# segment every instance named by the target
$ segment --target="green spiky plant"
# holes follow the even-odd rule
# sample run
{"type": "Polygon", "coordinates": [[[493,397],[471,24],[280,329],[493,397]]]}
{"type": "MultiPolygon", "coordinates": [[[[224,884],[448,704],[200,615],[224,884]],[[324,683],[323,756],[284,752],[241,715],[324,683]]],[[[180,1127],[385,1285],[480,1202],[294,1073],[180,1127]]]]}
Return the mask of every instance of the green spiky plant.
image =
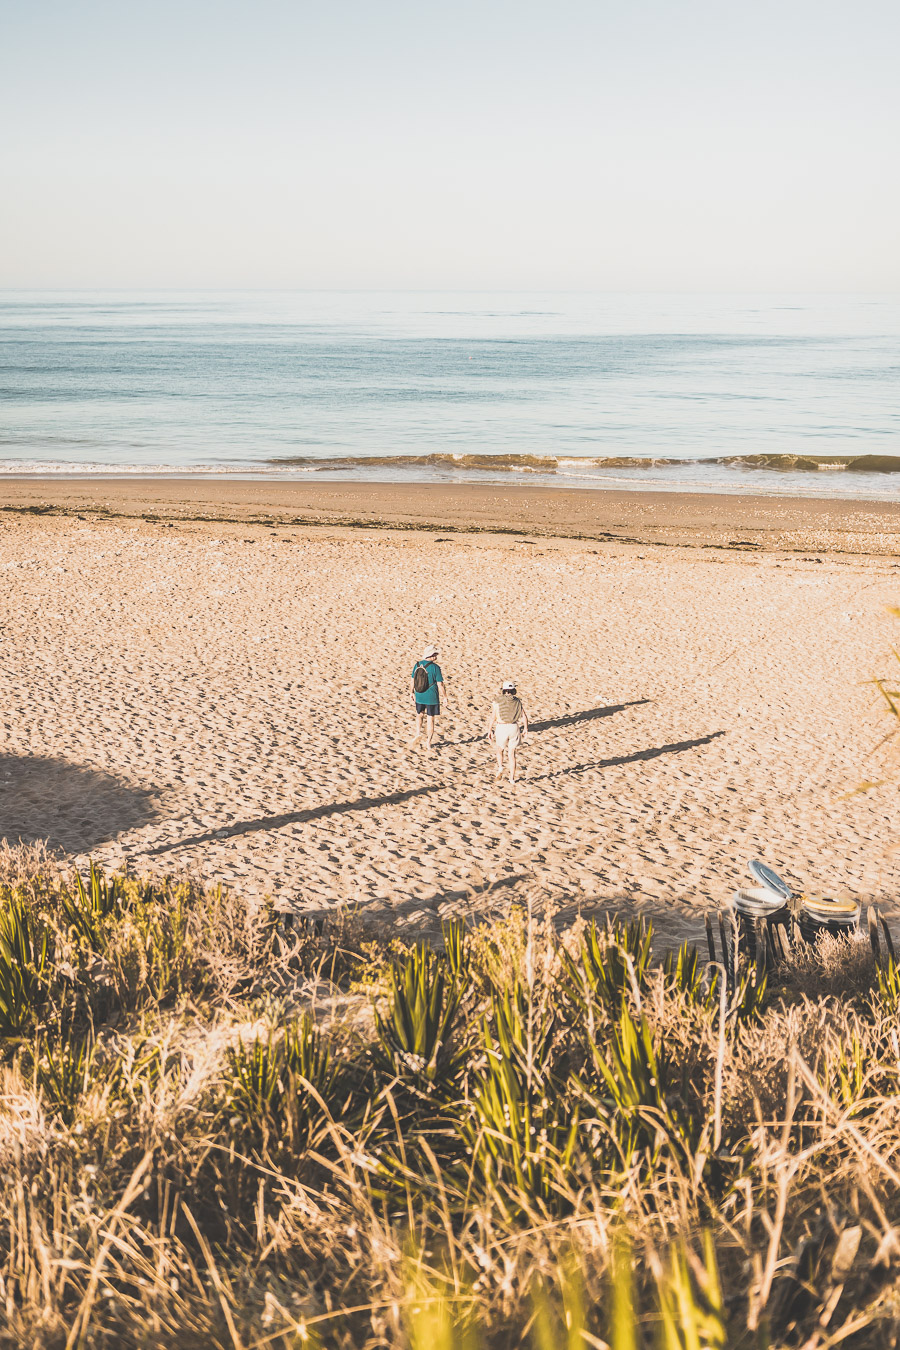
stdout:
{"type": "Polygon", "coordinates": [[[900,1011],[900,966],[893,955],[889,954],[886,959],[876,965],[877,992],[881,1005],[888,1014],[895,1015],[900,1011]]]}
{"type": "Polygon", "coordinates": [[[23,894],[7,889],[0,896],[0,1037],[18,1037],[24,1035],[33,1024],[43,1005],[53,971],[53,944],[50,929],[39,919],[23,894]]]}
{"type": "Polygon", "coordinates": [[[574,1006],[583,1011],[600,1004],[609,1017],[615,1017],[624,1000],[632,994],[645,988],[650,966],[652,925],[642,918],[626,924],[618,920],[610,921],[602,929],[595,920],[591,922],[576,956],[572,957],[562,948],[560,954],[565,976],[564,988],[574,1006]]]}
{"type": "Polygon", "coordinates": [[[106,964],[119,1001],[126,1006],[138,1008],[180,1001],[189,995],[202,996],[207,971],[195,959],[195,945],[189,921],[190,891],[187,885],[138,885],[129,883],[133,888],[129,901],[114,923],[106,920],[99,932],[99,950],[106,964]]]}
{"type": "Polygon", "coordinates": [[[624,1004],[613,1028],[608,1047],[609,1063],[600,1053],[594,1057],[603,1097],[594,1099],[616,1142],[622,1166],[628,1166],[639,1147],[653,1154],[659,1150],[669,1119],[665,1093],[666,1065],[656,1046],[646,1019],[642,1014],[637,1024],[624,1004]]]}
{"type": "Polygon", "coordinates": [[[768,971],[760,968],[754,963],[749,966],[744,967],[738,975],[737,984],[730,998],[729,1013],[733,1025],[742,1024],[758,1024],[761,1020],[766,1004],[768,988],[768,971]]]}
{"type": "MultiPolygon", "coordinates": [[[[729,1343],[725,1306],[723,1298],[714,1243],[710,1231],[704,1230],[702,1237],[703,1259],[695,1258],[683,1242],[672,1244],[667,1268],[657,1274],[657,1291],[659,1312],[658,1331],[658,1350],[725,1350],[729,1343]]],[[[766,1337],[758,1336],[757,1345],[763,1350],[766,1337]]]]}
{"type": "Polygon", "coordinates": [[[823,1091],[850,1116],[858,1115],[866,1110],[866,1070],[865,1055],[859,1035],[854,1033],[849,1039],[829,1046],[826,1052],[824,1064],[819,1076],[823,1091]]]}
{"type": "Polygon", "coordinates": [[[128,888],[126,879],[119,875],[107,876],[91,862],[87,887],[80,873],[76,871],[74,878],[74,892],[67,885],[61,889],[60,898],[63,911],[74,932],[94,951],[100,951],[103,944],[104,921],[120,912],[124,904],[128,888]]]}
{"type": "Polygon", "coordinates": [[[399,1083],[427,1093],[448,1087],[465,1056],[465,1050],[454,1039],[462,996],[461,986],[445,962],[430,947],[421,944],[394,959],[389,968],[386,1010],[375,1008],[377,1039],[375,1058],[377,1065],[399,1083]]]}
{"type": "Polygon", "coordinates": [[[657,1035],[653,1033],[645,1015],[634,1016],[624,1003],[604,1045],[594,1045],[586,1076],[575,1079],[581,1097],[594,1121],[590,1128],[597,1161],[615,1171],[629,1168],[637,1160],[643,1167],[653,1166],[663,1148],[672,1149],[681,1160],[689,1163],[698,1148],[703,1134],[704,1117],[695,1106],[689,1106],[675,1089],[668,1059],[657,1035]]]}
{"type": "Polygon", "coordinates": [[[188,930],[187,889],[181,886],[162,897],[153,895],[139,902],[134,911],[136,928],[142,937],[146,962],[147,986],[153,1001],[159,1005],[171,997],[178,999],[190,989],[197,974],[194,968],[192,946],[188,930]]]}
{"type": "Polygon", "coordinates": [[[686,942],[676,950],[667,952],[663,962],[664,978],[668,986],[683,997],[688,1003],[708,1009],[718,1007],[720,974],[719,969],[713,969],[707,978],[705,969],[696,947],[686,942]]]}
{"type": "Polygon", "coordinates": [[[474,1125],[466,1132],[471,1148],[470,1180],[477,1193],[493,1201],[508,1220],[541,1212],[558,1215],[571,1205],[569,1178],[578,1142],[578,1110],[557,1097],[537,1092],[524,1081],[519,1066],[513,1058],[486,1043],[486,1064],[476,1080],[474,1099],[474,1125]]]}
{"type": "Polygon", "coordinates": [[[462,1135],[472,1151],[468,1183],[490,1199],[510,1218],[536,1211],[559,1214],[571,1203],[571,1192],[566,1182],[574,1163],[578,1141],[578,1113],[564,1082],[553,1070],[554,1021],[551,1009],[536,998],[534,989],[523,983],[492,998],[492,1017],[484,1019],[482,1030],[484,1058],[473,1079],[473,1117],[462,1124],[462,1135]]]}
{"type": "Polygon", "coordinates": [[[145,905],[161,926],[173,884],[123,882],[122,903],[99,919],[100,953],[77,938],[50,877],[18,892],[33,938],[9,941],[41,974],[23,1033],[3,1038],[0,1071],[0,1271],[8,1345],[143,1350],[147,1345],[401,1346],[526,1346],[542,1350],[722,1347],[732,1346],[889,1343],[897,1286],[890,1206],[898,1145],[896,975],[878,976],[851,943],[788,953],[772,989],[748,969],[719,1005],[707,1006],[708,980],[687,948],[657,971],[608,955],[609,979],[580,976],[581,1012],[565,991],[570,976],[551,928],[519,913],[463,937],[473,973],[468,985],[451,949],[420,958],[374,940],[363,949],[377,988],[392,1055],[438,1044],[450,993],[460,996],[449,1038],[456,1062],[426,1086],[395,1074],[365,994],[332,999],[333,985],[314,985],[332,948],[312,932],[302,964],[248,941],[238,978],[203,979],[217,958],[204,934],[221,934],[229,901],[188,887],[181,906],[190,961],[174,976],[169,932],[148,940],[134,913],[145,905]],[[167,952],[151,996],[121,978],[143,979],[157,945],[167,952]],[[294,1025],[292,1009],[312,996],[321,1022],[294,1025]],[[416,1242],[422,1283],[406,1279],[407,1240],[416,1242]],[[85,993],[99,978],[113,979],[106,997],[85,993]],[[616,1253],[627,1232],[636,1254],[625,1259],[616,1253]],[[398,1163],[392,1175],[382,1162],[390,1146],[398,1163]],[[431,963],[445,981],[436,1002],[431,963]],[[46,933],[46,962],[34,957],[46,933]]]}
{"type": "Polygon", "coordinates": [[[116,1062],[108,1066],[103,1064],[98,1054],[95,1038],[89,1034],[85,1036],[62,1036],[37,1050],[35,1056],[35,1072],[36,1082],[47,1108],[67,1127],[73,1124],[81,1101],[93,1087],[100,1087],[113,1094],[121,1071],[116,1062]]]}
{"type": "Polygon", "coordinates": [[[462,919],[442,920],[441,927],[444,957],[455,980],[464,988],[469,983],[471,967],[471,955],[467,935],[466,925],[462,919]]]}
{"type": "Polygon", "coordinates": [[[267,1035],[233,1047],[227,1057],[225,1118],[238,1130],[244,1144],[258,1156],[281,1159],[306,1153],[328,1129],[340,1076],[328,1042],[308,1012],[270,1029],[267,1035]]]}
{"type": "MultiPolygon", "coordinates": [[[[536,1277],[529,1292],[531,1311],[527,1343],[534,1350],[585,1350],[600,1345],[612,1350],[636,1350],[647,1342],[644,1329],[651,1329],[657,1350],[725,1350],[731,1342],[715,1249],[710,1231],[702,1230],[700,1256],[683,1237],[671,1244],[665,1261],[651,1252],[651,1280],[643,1310],[635,1287],[633,1246],[624,1232],[615,1230],[612,1241],[607,1308],[597,1337],[588,1327],[584,1282],[578,1264],[566,1259],[554,1278],[536,1277]]],[[[457,1289],[438,1279],[420,1255],[408,1280],[403,1322],[412,1350],[481,1350],[485,1343],[472,1312],[478,1301],[470,1288],[457,1289]]],[[[769,1338],[757,1331],[752,1343],[760,1350],[766,1350],[769,1338]]]]}

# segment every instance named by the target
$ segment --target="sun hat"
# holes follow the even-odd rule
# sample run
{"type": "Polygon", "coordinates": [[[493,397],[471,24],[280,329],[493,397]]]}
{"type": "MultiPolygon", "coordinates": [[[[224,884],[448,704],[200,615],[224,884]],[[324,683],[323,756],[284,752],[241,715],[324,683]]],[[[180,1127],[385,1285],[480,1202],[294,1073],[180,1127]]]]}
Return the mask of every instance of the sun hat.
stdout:
{"type": "Polygon", "coordinates": [[[513,681],[505,681],[502,685],[502,692],[516,692],[516,683],[513,681]]]}
{"type": "Polygon", "coordinates": [[[434,644],[426,646],[423,655],[422,660],[427,660],[437,655],[439,648],[434,644]]]}

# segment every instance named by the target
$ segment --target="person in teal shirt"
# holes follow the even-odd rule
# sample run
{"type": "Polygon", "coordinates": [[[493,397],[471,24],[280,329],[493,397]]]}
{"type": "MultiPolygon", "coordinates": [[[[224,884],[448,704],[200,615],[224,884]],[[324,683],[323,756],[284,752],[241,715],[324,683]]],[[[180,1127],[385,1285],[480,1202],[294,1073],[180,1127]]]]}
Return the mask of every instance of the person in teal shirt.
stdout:
{"type": "MultiPolygon", "coordinates": [[[[436,662],[438,648],[432,644],[426,648],[420,661],[416,662],[412,672],[411,683],[416,715],[416,727],[413,743],[418,741],[425,726],[425,749],[431,751],[435,728],[435,719],[441,712],[439,685],[444,685],[443,675],[440,667],[436,662]],[[418,671],[423,671],[428,681],[427,687],[420,689],[416,689],[416,676],[418,671]]],[[[446,685],[444,687],[445,700],[447,695],[446,685]]]]}

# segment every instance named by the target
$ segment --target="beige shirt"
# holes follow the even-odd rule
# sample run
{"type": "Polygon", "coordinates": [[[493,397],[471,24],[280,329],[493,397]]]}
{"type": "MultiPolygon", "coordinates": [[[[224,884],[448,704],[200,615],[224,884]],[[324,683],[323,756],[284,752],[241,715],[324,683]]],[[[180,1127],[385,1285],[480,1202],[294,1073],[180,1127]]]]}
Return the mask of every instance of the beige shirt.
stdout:
{"type": "Polygon", "coordinates": [[[510,693],[501,693],[496,703],[499,722],[503,724],[517,724],[521,721],[523,714],[523,707],[520,699],[510,693]]]}

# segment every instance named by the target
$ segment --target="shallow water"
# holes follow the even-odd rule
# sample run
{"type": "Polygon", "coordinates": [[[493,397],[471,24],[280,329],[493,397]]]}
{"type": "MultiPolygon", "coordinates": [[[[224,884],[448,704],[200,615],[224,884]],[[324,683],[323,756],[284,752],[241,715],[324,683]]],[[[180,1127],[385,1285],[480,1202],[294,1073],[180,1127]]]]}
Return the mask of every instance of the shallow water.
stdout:
{"type": "Polygon", "coordinates": [[[896,497],[900,464],[900,297],[627,296],[580,294],[6,292],[0,294],[0,473],[85,474],[195,471],[307,479],[310,475],[378,480],[509,482],[867,498],[896,497]]]}

